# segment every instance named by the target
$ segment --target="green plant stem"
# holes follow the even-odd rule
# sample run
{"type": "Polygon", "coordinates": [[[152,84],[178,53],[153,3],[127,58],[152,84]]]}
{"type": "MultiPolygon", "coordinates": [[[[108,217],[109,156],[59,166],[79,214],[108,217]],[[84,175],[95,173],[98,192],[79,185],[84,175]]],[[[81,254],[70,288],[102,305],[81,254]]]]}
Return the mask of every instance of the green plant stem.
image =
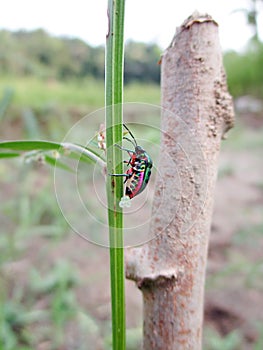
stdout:
{"type": "MultiPolygon", "coordinates": [[[[123,41],[124,23],[124,6],[125,0],[108,0],[108,31],[106,41],[106,86],[105,90],[106,118],[107,167],[108,173],[123,173],[122,155],[122,151],[113,145],[118,144],[120,145],[122,141],[123,107],[122,108],[123,96],[123,57],[124,45],[123,41]]],[[[107,181],[108,216],[109,232],[110,256],[111,284],[112,325],[112,346],[114,350],[124,350],[126,342],[125,327],[125,292],[124,283],[125,279],[124,268],[123,228],[123,220],[122,211],[119,205],[120,200],[123,194],[123,179],[120,177],[114,177],[108,176],[107,181]]]]}

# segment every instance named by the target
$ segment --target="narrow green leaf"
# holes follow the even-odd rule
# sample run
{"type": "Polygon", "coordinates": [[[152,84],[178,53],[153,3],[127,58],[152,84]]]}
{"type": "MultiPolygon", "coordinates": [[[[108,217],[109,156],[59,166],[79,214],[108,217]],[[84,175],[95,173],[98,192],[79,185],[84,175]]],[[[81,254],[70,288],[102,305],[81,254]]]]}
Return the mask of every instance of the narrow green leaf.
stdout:
{"type": "Polygon", "coordinates": [[[73,169],[72,169],[66,164],[62,162],[58,159],[50,156],[49,155],[45,155],[45,159],[46,163],[47,163],[52,166],[61,168],[61,169],[72,172],[74,173],[73,169]]]}
{"type": "MultiPolygon", "coordinates": [[[[88,151],[93,153],[96,157],[101,159],[101,160],[105,161],[105,158],[98,152],[94,150],[94,145],[98,148],[98,144],[97,143],[95,144],[91,146],[93,147],[87,146],[83,146],[79,144],[76,144],[86,150],[88,150],[88,151]]],[[[85,153],[82,153],[82,155],[88,157],[85,153]]]]}
{"type": "Polygon", "coordinates": [[[8,141],[0,142],[0,149],[5,149],[21,151],[42,150],[57,150],[61,149],[61,147],[60,143],[45,141],[27,141],[19,140],[17,141],[8,141]]]}
{"type": "Polygon", "coordinates": [[[0,119],[1,121],[4,117],[7,109],[11,102],[14,95],[14,91],[13,88],[7,87],[4,90],[3,97],[1,101],[0,99],[0,119]]]}
{"type": "Polygon", "coordinates": [[[20,155],[20,153],[10,152],[0,152],[0,159],[3,158],[8,158],[19,157],[20,155]]]}
{"type": "Polygon", "coordinates": [[[89,147],[86,147],[79,145],[68,143],[61,143],[46,141],[40,141],[38,140],[34,141],[30,141],[19,140],[15,141],[6,141],[0,142],[0,150],[13,150],[22,152],[39,151],[43,152],[48,151],[56,150],[61,153],[65,156],[89,163],[92,162],[98,162],[102,166],[104,165],[105,161],[101,155],[93,150],[89,147]]]}
{"type": "MultiPolygon", "coordinates": [[[[86,157],[95,162],[96,162],[103,167],[105,166],[105,161],[102,156],[93,150],[91,148],[82,146],[77,144],[69,143],[62,143],[61,145],[65,151],[65,155],[70,155],[71,152],[74,152],[84,157],[86,157]],[[67,151],[68,149],[69,153],[67,151]]],[[[81,159],[84,160],[84,159],[85,158],[81,159]]]]}
{"type": "Polygon", "coordinates": [[[71,152],[66,156],[72,159],[78,160],[82,162],[88,163],[89,164],[97,162],[93,159],[82,153],[83,154],[80,154],[75,152],[71,152]]]}
{"type": "Polygon", "coordinates": [[[25,109],[22,114],[22,116],[24,120],[25,129],[27,137],[28,138],[32,139],[33,138],[37,138],[41,137],[40,126],[39,128],[39,123],[36,116],[33,112],[32,109],[25,109]]]}
{"type": "Polygon", "coordinates": [[[90,147],[85,146],[84,148],[91,152],[99,158],[102,158],[100,159],[104,160],[102,156],[101,157],[101,153],[100,155],[99,153],[95,151],[90,147]]]}

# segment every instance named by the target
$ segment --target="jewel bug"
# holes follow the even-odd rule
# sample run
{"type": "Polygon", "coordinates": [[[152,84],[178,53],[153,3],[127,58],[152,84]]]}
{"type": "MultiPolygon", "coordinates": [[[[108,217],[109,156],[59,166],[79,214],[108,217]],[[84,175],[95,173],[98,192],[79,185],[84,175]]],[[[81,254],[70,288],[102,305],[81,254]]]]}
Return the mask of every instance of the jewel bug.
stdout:
{"type": "MultiPolygon", "coordinates": [[[[136,140],[132,133],[127,126],[123,124],[124,128],[127,130],[129,134],[132,139],[125,137],[122,138],[130,142],[134,146],[134,150],[129,149],[121,147],[117,145],[116,146],[128,153],[130,157],[129,161],[124,161],[129,167],[125,174],[109,174],[112,176],[121,176],[126,177],[125,182],[125,196],[131,199],[133,198],[144,190],[148,183],[151,175],[151,169],[153,165],[152,159],[148,154],[142,147],[138,145],[136,140]]],[[[120,206],[122,206],[121,203],[120,201],[120,206]]],[[[124,197],[121,199],[125,199],[124,197]]]]}

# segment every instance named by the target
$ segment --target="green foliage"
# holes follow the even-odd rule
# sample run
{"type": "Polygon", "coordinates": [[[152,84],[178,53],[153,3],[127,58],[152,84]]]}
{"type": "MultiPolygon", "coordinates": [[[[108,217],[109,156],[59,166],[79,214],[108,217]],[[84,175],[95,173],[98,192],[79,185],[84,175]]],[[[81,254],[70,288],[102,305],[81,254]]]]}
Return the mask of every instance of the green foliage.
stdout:
{"type": "MultiPolygon", "coordinates": [[[[34,99],[35,105],[44,100],[53,103],[62,103],[66,105],[80,104],[99,105],[103,104],[104,52],[104,47],[91,47],[80,39],[52,37],[43,30],[39,29],[31,32],[24,31],[12,32],[0,30],[0,72],[3,76],[0,86],[9,86],[11,76],[16,77],[13,79],[14,91],[7,90],[4,99],[10,99],[15,91],[15,102],[20,103],[34,99]],[[32,77],[30,89],[24,89],[27,80],[19,79],[32,77]],[[39,84],[39,78],[43,80],[43,85],[39,84]],[[79,82],[85,78],[86,82],[79,82]],[[63,84],[58,83],[63,80],[63,84]]],[[[225,53],[224,59],[230,91],[235,97],[246,94],[251,94],[261,97],[263,96],[263,73],[262,69],[263,59],[263,44],[252,40],[243,53],[231,51],[225,53]]],[[[130,41],[126,43],[126,50],[124,70],[126,83],[138,82],[143,83],[159,83],[160,71],[159,61],[161,52],[160,48],[155,44],[147,44],[130,41]]],[[[138,92],[134,100],[141,96],[138,92]]]]}
{"type": "Polygon", "coordinates": [[[79,80],[75,79],[69,80],[63,83],[57,80],[48,80],[40,79],[35,76],[23,77],[25,76],[5,76],[0,79],[0,91],[4,96],[4,92],[8,87],[13,90],[13,98],[11,107],[13,106],[21,109],[27,107],[33,108],[33,112],[38,116],[40,115],[47,116],[47,115],[58,116],[68,107],[74,106],[79,109],[83,106],[85,106],[85,114],[89,111],[86,107],[99,107],[103,106],[104,100],[104,95],[103,93],[104,85],[103,81],[97,81],[91,78],[85,80],[79,80]]]}
{"type": "Polygon", "coordinates": [[[205,330],[204,339],[204,349],[207,350],[236,350],[240,349],[240,348],[242,344],[242,338],[238,331],[234,331],[230,333],[224,337],[221,337],[218,333],[211,329],[207,329],[205,330]]]}
{"type": "Polygon", "coordinates": [[[32,290],[37,293],[54,293],[58,289],[63,295],[63,291],[74,287],[78,281],[74,270],[70,264],[66,261],[60,260],[49,273],[44,278],[36,269],[32,268],[31,273],[31,282],[30,282],[32,290]]]}
{"type": "Polygon", "coordinates": [[[12,100],[14,92],[13,89],[6,87],[5,87],[3,92],[3,96],[0,102],[0,121],[2,120],[8,107],[12,100]]]}
{"type": "Polygon", "coordinates": [[[64,170],[68,171],[73,172],[72,168],[58,158],[66,157],[79,160],[88,163],[97,161],[102,167],[105,164],[103,158],[95,151],[91,147],[77,145],[69,143],[59,143],[47,141],[23,141],[6,141],[0,142],[0,158],[11,158],[19,156],[22,156],[25,162],[26,163],[30,163],[35,162],[48,164],[54,167],[58,167],[64,170]],[[13,151],[18,151],[21,153],[13,152],[13,151]],[[7,149],[10,152],[6,152],[7,149]]]}
{"type": "Polygon", "coordinates": [[[20,153],[10,152],[1,152],[0,154],[0,158],[8,158],[19,157],[20,155],[20,153]]]}
{"type": "Polygon", "coordinates": [[[2,53],[1,58],[1,69],[3,74],[10,73],[21,76],[32,75],[44,78],[66,79],[70,77],[77,77],[88,76],[90,73],[97,78],[102,78],[104,69],[104,48],[96,48],[93,53],[91,47],[79,39],[61,38],[52,37],[43,30],[39,29],[31,32],[23,31],[11,32],[4,30],[0,31],[0,49],[2,53]],[[92,70],[95,63],[97,67],[97,71],[92,70]]]}
{"type": "MultiPolygon", "coordinates": [[[[46,318],[46,311],[27,311],[25,307],[20,302],[10,300],[1,303],[0,308],[1,313],[0,322],[0,348],[7,350],[21,349],[19,345],[30,345],[30,335],[27,327],[35,322],[40,321],[46,318]]],[[[24,349],[28,349],[32,348],[30,347],[24,349]]]]}
{"type": "MultiPolygon", "coordinates": [[[[10,350],[21,349],[34,350],[41,343],[48,339],[53,348],[59,349],[65,340],[63,336],[66,332],[66,326],[78,316],[79,308],[75,296],[75,288],[78,282],[76,272],[72,265],[62,259],[50,265],[49,261],[41,260],[41,266],[30,268],[30,259],[27,269],[24,263],[28,258],[26,251],[32,240],[36,238],[40,239],[42,232],[41,228],[46,227],[49,234],[57,227],[64,233],[59,236],[64,238],[68,229],[57,207],[57,203],[51,200],[51,195],[45,188],[38,196],[38,200],[31,200],[27,188],[27,184],[32,184],[32,171],[29,176],[24,177],[20,184],[28,195],[22,193],[15,198],[11,206],[12,214],[5,210],[5,215],[12,215],[11,219],[18,224],[13,233],[2,231],[0,244],[2,252],[0,262],[0,349],[10,350]],[[16,268],[23,272],[20,277],[16,272],[16,268]],[[20,261],[20,255],[24,256],[20,261]]],[[[55,242],[57,237],[44,235],[45,243],[42,250],[38,248],[41,255],[50,242],[49,249],[55,242]]],[[[82,327],[78,322],[78,327],[82,327]]]]}
{"type": "Polygon", "coordinates": [[[229,89],[231,94],[235,97],[243,95],[249,94],[263,98],[263,83],[262,85],[263,77],[263,44],[251,42],[244,53],[238,53],[233,51],[227,52],[224,56],[224,62],[227,74],[229,89]]]}
{"type": "Polygon", "coordinates": [[[160,58],[161,52],[160,48],[155,44],[147,44],[130,41],[126,45],[126,51],[124,67],[124,81],[127,83],[135,81],[146,82],[150,82],[159,83],[160,77],[160,66],[157,64],[160,58]]]}
{"type": "Polygon", "coordinates": [[[79,311],[75,296],[73,289],[77,281],[74,269],[67,262],[59,261],[46,276],[41,276],[37,270],[32,269],[31,274],[31,279],[28,292],[21,290],[16,297],[11,299],[1,297],[0,310],[0,349],[10,350],[21,349],[23,345],[27,345],[26,349],[34,349],[41,339],[46,336],[50,339],[55,347],[58,348],[64,343],[63,333],[68,322],[77,317],[79,311]],[[38,310],[34,303],[41,299],[45,300],[49,303],[49,307],[44,310],[38,310]],[[40,332],[36,334],[32,333],[32,327],[41,326],[46,325],[45,335],[40,332]],[[47,325],[48,321],[50,325],[48,329],[47,325]],[[28,311],[29,306],[31,310],[28,311]]]}
{"type": "MultiPolygon", "coordinates": [[[[41,29],[30,31],[23,31],[11,32],[4,30],[0,30],[0,73],[4,75],[27,76],[33,76],[47,80],[66,80],[74,78],[83,78],[92,77],[100,80],[104,79],[105,70],[104,68],[105,52],[104,47],[92,47],[80,39],[72,38],[61,38],[53,37],[41,29]]],[[[125,78],[127,82],[134,81],[159,82],[160,69],[158,63],[161,51],[157,45],[129,42],[126,46],[127,55],[125,61],[125,78]]]]}
{"type": "Polygon", "coordinates": [[[61,144],[53,142],[45,141],[25,141],[21,140],[23,141],[8,141],[0,142],[0,149],[2,150],[4,149],[24,151],[45,150],[58,150],[61,148],[61,144]]]}

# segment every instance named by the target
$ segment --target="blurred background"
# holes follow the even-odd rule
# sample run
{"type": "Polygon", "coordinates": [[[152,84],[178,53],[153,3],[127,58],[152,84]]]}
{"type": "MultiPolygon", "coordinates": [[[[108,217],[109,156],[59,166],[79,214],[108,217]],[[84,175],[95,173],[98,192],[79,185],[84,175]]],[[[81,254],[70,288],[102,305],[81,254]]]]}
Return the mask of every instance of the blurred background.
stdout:
{"type": "MultiPolygon", "coordinates": [[[[158,63],[162,51],[169,45],[177,26],[196,9],[211,14],[218,22],[229,89],[235,100],[236,125],[222,145],[209,256],[205,309],[204,350],[263,349],[263,207],[263,166],[262,157],[263,135],[263,0],[225,1],[186,1],[179,6],[172,0],[158,2],[133,0],[127,1],[126,16],[125,84],[124,101],[137,103],[129,105],[125,118],[130,122],[146,122],[159,126],[159,111],[145,110],[143,118],[140,103],[160,104],[160,67],[158,63]]],[[[61,213],[54,189],[53,170],[44,164],[11,159],[0,162],[0,183],[1,187],[0,220],[0,350],[99,349],[106,350],[111,348],[109,270],[108,249],[90,243],[74,232],[61,213]]],[[[1,5],[0,40],[0,140],[25,139],[46,139],[54,141],[62,141],[71,128],[85,116],[90,114],[87,130],[90,136],[95,135],[103,118],[91,113],[104,106],[104,42],[107,29],[106,0],[94,2],[76,0],[71,2],[51,1],[40,2],[11,0],[1,5]]],[[[127,349],[137,349],[141,346],[142,328],[142,305],[140,293],[131,281],[127,281],[127,349]]],[[[159,132],[153,130],[146,135],[149,143],[158,144],[159,132]]],[[[101,226],[95,222],[88,228],[94,236],[100,235],[101,226]]],[[[87,201],[92,202],[89,190],[91,175],[87,175],[87,201]]],[[[61,191],[70,199],[70,188],[62,187],[61,191]]],[[[143,133],[135,128],[134,133],[139,139],[144,137],[143,133]]],[[[81,172],[89,174],[89,166],[81,172]]],[[[151,199],[153,185],[149,190],[151,199]]]]}

